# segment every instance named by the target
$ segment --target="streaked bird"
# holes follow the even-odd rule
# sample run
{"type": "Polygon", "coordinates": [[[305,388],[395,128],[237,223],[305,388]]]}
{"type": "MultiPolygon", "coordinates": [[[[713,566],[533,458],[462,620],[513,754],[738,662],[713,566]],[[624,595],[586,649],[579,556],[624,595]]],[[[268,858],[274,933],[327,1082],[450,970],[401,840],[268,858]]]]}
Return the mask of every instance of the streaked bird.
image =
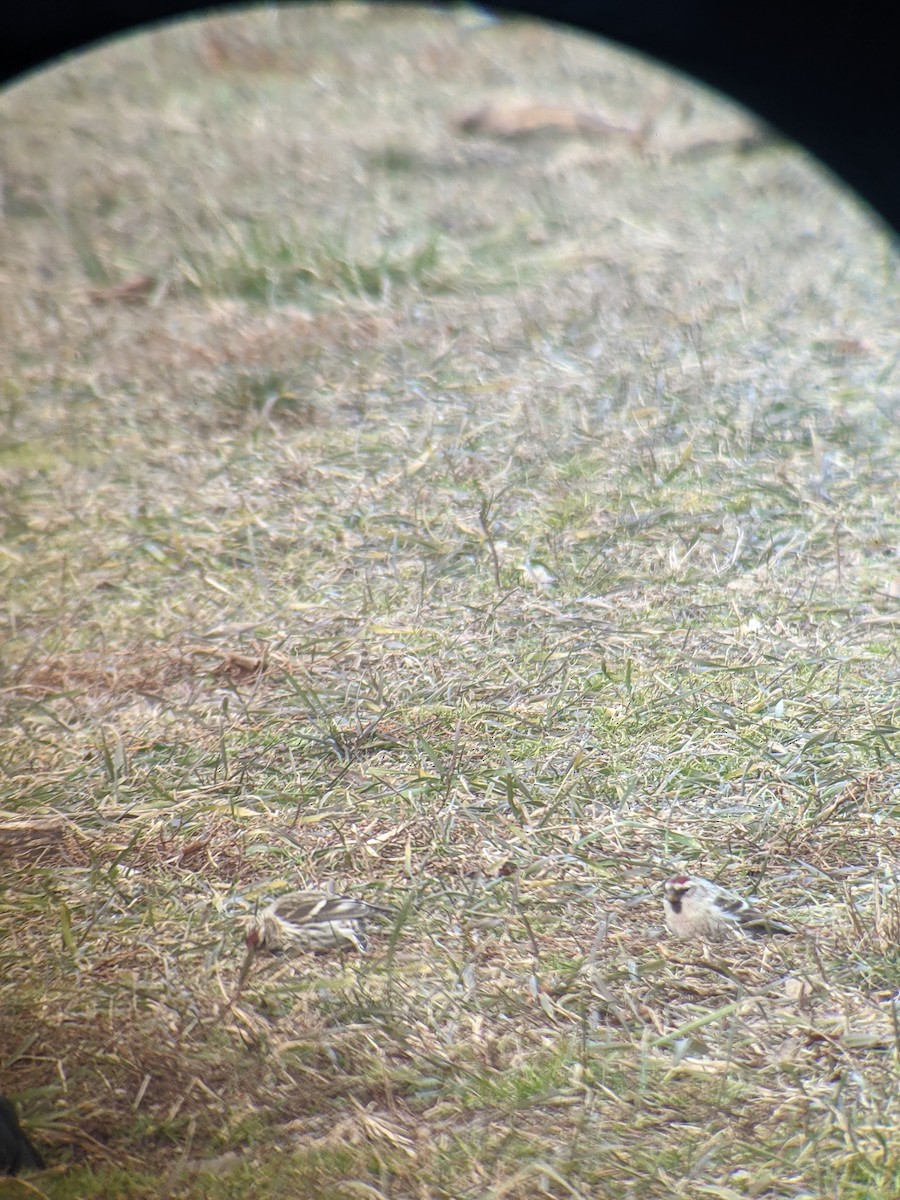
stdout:
{"type": "Polygon", "coordinates": [[[791,926],[767,916],[735,892],[702,878],[679,875],[668,880],[665,885],[663,900],[667,929],[676,937],[699,940],[721,940],[734,936],[761,937],[774,934],[793,935],[798,931],[791,926]]]}
{"type": "Polygon", "coordinates": [[[246,943],[251,951],[268,951],[277,953],[288,950],[318,951],[353,948],[364,954],[367,946],[362,922],[368,918],[388,916],[390,911],[354,898],[333,895],[319,890],[307,890],[284,895],[257,914],[248,927],[246,943]]]}
{"type": "Polygon", "coordinates": [[[23,1169],[39,1170],[44,1168],[45,1164],[41,1155],[31,1142],[20,1126],[15,1109],[10,1101],[0,1095],[0,1173],[16,1175],[23,1169]]]}

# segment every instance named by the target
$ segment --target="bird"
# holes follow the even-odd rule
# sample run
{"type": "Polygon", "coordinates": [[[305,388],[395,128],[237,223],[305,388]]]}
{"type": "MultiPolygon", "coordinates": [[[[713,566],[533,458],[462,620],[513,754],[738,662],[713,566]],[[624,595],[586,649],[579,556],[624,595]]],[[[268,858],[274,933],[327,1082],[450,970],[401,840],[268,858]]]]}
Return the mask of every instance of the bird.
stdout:
{"type": "Polygon", "coordinates": [[[666,881],[663,900],[666,926],[670,933],[679,938],[714,941],[736,936],[762,937],[768,935],[793,935],[798,931],[790,925],[768,917],[735,892],[703,878],[677,875],[666,881]]]}
{"type": "Polygon", "coordinates": [[[45,1165],[43,1158],[21,1128],[13,1103],[0,1095],[0,1172],[9,1175],[16,1175],[23,1169],[42,1170],[45,1165]]]}
{"type": "Polygon", "coordinates": [[[361,953],[366,953],[367,945],[362,923],[365,919],[390,915],[389,910],[355,899],[318,890],[304,890],[284,895],[258,913],[249,924],[245,939],[249,952],[267,951],[277,953],[290,949],[315,951],[354,948],[361,953]]]}

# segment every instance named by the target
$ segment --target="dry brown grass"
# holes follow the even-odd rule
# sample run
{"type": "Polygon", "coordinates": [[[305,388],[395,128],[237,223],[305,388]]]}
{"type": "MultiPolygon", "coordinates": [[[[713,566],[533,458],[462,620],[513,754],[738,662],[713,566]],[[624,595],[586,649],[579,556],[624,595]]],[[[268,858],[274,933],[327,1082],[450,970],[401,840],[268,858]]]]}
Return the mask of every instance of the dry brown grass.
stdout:
{"type": "Polygon", "coordinates": [[[525,22],[491,23],[477,13],[329,6],[213,19],[123,42],[23,83],[3,97],[0,311],[4,731],[0,903],[0,1067],[52,1169],[32,1182],[47,1197],[660,1197],[892,1198],[900,1189],[895,996],[900,992],[898,865],[896,256],[882,231],[800,154],[693,87],[605,47],[525,22]],[[259,901],[303,883],[324,882],[394,909],[370,956],[259,960],[241,986],[242,925],[259,901]],[[677,867],[728,879],[803,925],[804,936],[767,946],[689,947],[664,937],[657,884],[677,867]],[[502,114],[503,128],[466,125],[474,109],[502,114]]]}

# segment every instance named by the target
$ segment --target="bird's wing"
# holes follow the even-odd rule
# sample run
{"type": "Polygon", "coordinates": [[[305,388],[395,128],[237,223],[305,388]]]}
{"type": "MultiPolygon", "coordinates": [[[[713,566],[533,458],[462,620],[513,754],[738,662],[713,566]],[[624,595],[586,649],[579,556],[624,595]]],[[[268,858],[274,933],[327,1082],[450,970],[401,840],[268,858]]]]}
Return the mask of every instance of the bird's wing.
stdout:
{"type": "Polygon", "coordinates": [[[795,928],[780,921],[771,918],[751,908],[745,916],[739,919],[742,927],[753,933],[757,933],[793,935],[797,932],[795,928]]]}
{"type": "Polygon", "coordinates": [[[322,892],[298,892],[280,898],[272,907],[275,914],[280,920],[295,924],[324,923],[359,919],[379,914],[385,911],[362,901],[347,897],[335,896],[322,892]]]}
{"type": "Polygon", "coordinates": [[[742,923],[751,914],[761,918],[762,914],[758,913],[746,900],[732,892],[722,889],[720,893],[715,897],[714,904],[731,918],[742,923]]]}
{"type": "Polygon", "coordinates": [[[768,916],[740,896],[723,890],[722,894],[716,897],[715,904],[744,930],[752,934],[792,934],[797,931],[792,927],[768,916]]]}

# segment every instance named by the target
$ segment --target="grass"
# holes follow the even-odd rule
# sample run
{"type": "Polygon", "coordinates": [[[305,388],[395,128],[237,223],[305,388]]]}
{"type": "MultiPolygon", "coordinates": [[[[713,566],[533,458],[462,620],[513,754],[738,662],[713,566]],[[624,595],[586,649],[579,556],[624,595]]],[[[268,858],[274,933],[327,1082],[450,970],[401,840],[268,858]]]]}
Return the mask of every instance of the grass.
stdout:
{"type": "Polygon", "coordinates": [[[748,118],[697,88],[591,40],[477,14],[330,5],[217,18],[114,43],[5,93],[0,241],[0,446],[4,736],[0,745],[0,1062],[3,1084],[51,1166],[0,1193],[68,1197],[639,1197],[889,1198],[898,1190],[898,881],[897,257],[883,230],[797,149],[770,139],[743,151],[748,118]],[[244,923],[264,899],[315,881],[393,908],[369,955],[260,960],[239,988],[244,923]],[[689,946],[664,935],[658,885],[677,868],[728,880],[806,928],[804,937],[767,946],[689,946]],[[461,132],[464,113],[512,93],[650,130],[644,141],[559,130],[507,138],[461,132]]]}

